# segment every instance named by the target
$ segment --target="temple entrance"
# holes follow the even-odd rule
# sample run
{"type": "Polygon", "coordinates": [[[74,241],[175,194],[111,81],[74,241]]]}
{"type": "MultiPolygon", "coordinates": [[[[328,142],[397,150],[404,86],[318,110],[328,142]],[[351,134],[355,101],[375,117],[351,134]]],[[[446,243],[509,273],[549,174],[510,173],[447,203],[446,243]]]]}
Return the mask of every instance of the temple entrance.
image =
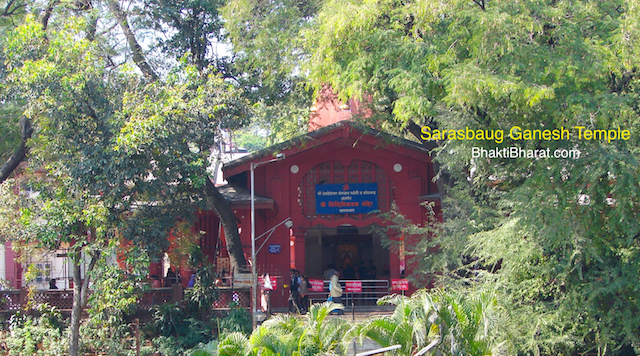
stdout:
{"type": "MultiPolygon", "coordinates": [[[[354,233],[338,234],[336,229],[322,229],[312,233],[308,233],[305,243],[305,259],[306,273],[309,277],[322,278],[324,272],[330,265],[340,272],[340,279],[372,279],[371,270],[373,264],[375,273],[375,279],[389,279],[389,251],[381,246],[379,237],[371,233],[358,233],[356,228],[354,233]]],[[[361,230],[371,231],[365,228],[361,230]]]]}
{"type": "Polygon", "coordinates": [[[331,263],[340,273],[341,279],[369,279],[367,273],[366,278],[361,278],[365,275],[358,272],[358,267],[362,264],[366,266],[369,261],[373,259],[372,252],[372,235],[335,235],[333,236],[327,236],[323,237],[322,249],[323,265],[325,270],[331,263]]]}

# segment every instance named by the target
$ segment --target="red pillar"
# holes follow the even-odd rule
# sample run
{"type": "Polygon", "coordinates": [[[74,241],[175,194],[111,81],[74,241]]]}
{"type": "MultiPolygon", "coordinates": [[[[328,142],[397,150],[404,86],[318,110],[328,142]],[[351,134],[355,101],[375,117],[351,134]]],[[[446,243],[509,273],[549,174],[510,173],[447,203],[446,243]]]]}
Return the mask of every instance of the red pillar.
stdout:
{"type": "Polygon", "coordinates": [[[295,263],[296,269],[300,271],[302,274],[306,274],[305,267],[306,267],[305,262],[305,237],[300,235],[296,235],[298,236],[294,236],[295,246],[295,263]]]}

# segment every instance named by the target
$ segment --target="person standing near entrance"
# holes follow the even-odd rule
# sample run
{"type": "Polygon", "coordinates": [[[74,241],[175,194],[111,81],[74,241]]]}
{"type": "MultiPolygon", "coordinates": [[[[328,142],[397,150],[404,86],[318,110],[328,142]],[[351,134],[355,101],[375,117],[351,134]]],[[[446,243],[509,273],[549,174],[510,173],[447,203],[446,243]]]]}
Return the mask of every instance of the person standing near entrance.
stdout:
{"type": "Polygon", "coordinates": [[[333,264],[329,264],[327,268],[323,273],[323,275],[324,279],[329,280],[330,280],[332,275],[337,272],[334,265],[333,264]]]}
{"type": "Polygon", "coordinates": [[[303,275],[301,279],[300,286],[300,299],[301,303],[300,304],[302,313],[305,314],[308,312],[309,308],[309,299],[308,299],[310,283],[307,276],[303,275]]]}
{"type": "Polygon", "coordinates": [[[337,272],[331,276],[330,291],[330,295],[332,302],[340,304],[339,309],[337,309],[337,315],[343,315],[344,313],[343,309],[344,307],[341,302],[341,298],[343,290],[339,282],[339,278],[338,277],[339,273],[337,272]]]}
{"type": "Polygon", "coordinates": [[[370,279],[369,276],[369,270],[366,266],[365,268],[364,262],[360,262],[357,269],[356,268],[357,278],[360,280],[365,280],[370,279]]]}
{"type": "Polygon", "coordinates": [[[289,288],[290,288],[290,295],[288,300],[289,304],[289,312],[299,312],[298,302],[299,298],[299,289],[300,285],[299,281],[299,277],[295,269],[290,269],[290,274],[291,276],[289,288]]]}
{"type": "Polygon", "coordinates": [[[369,270],[369,279],[373,280],[377,279],[377,268],[373,261],[374,260],[369,260],[368,266],[369,270]]]}

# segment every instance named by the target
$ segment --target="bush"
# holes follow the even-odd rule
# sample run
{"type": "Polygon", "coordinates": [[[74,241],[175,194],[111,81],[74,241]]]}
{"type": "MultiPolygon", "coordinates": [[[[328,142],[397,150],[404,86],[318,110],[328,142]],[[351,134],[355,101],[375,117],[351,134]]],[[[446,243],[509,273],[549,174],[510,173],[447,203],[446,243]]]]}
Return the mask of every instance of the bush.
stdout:
{"type": "Polygon", "coordinates": [[[193,316],[200,316],[196,313],[190,314],[186,313],[176,304],[165,304],[157,307],[154,313],[153,320],[144,330],[149,335],[153,337],[152,343],[162,355],[182,355],[185,351],[195,347],[200,344],[207,343],[213,339],[213,332],[216,319],[212,319],[208,321],[201,320],[193,316]]]}
{"type": "Polygon", "coordinates": [[[80,339],[81,343],[80,347],[82,353],[94,354],[99,353],[115,356],[131,356],[135,355],[134,347],[135,343],[135,339],[130,325],[126,323],[118,324],[106,324],[97,322],[94,320],[89,320],[81,326],[80,332],[81,336],[80,339]]]}
{"type": "Polygon", "coordinates": [[[9,321],[9,333],[6,339],[6,343],[9,350],[9,355],[64,355],[68,348],[68,340],[64,331],[64,324],[59,310],[46,304],[36,306],[36,310],[40,313],[40,317],[30,316],[26,316],[20,311],[13,315],[9,321]]]}
{"type": "Polygon", "coordinates": [[[239,306],[239,304],[235,302],[231,302],[229,305],[230,309],[229,314],[221,318],[216,318],[217,325],[217,329],[220,339],[224,338],[225,334],[236,332],[240,332],[246,334],[250,334],[252,330],[252,325],[251,314],[245,309],[239,306]]]}
{"type": "Polygon", "coordinates": [[[152,342],[156,349],[161,355],[166,356],[180,356],[184,354],[184,350],[179,344],[176,338],[163,336],[158,336],[160,337],[154,338],[152,342]]]}

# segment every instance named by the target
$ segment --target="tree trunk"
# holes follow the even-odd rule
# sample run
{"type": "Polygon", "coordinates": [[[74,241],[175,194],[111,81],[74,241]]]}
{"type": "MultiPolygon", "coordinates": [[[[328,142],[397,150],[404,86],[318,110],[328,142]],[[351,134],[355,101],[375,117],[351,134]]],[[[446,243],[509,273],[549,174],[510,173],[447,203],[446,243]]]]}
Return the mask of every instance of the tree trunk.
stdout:
{"type": "MultiPolygon", "coordinates": [[[[208,178],[205,190],[206,194],[212,199],[213,209],[220,219],[222,223],[225,235],[225,239],[230,257],[231,266],[237,271],[247,269],[247,263],[243,253],[241,240],[237,230],[237,222],[229,204],[208,178]]],[[[153,82],[158,80],[159,78],[147,61],[141,48],[128,24],[126,13],[121,9],[117,0],[107,0],[110,11],[118,22],[126,37],[130,48],[133,54],[133,59],[135,63],[149,81],[153,82]]]]}
{"type": "Polygon", "coordinates": [[[207,179],[206,194],[212,199],[212,208],[220,219],[224,230],[225,240],[230,259],[230,264],[236,271],[240,270],[244,271],[247,267],[247,263],[243,253],[242,244],[238,231],[237,222],[230,205],[209,179],[207,179]]]}
{"type": "Polygon", "coordinates": [[[70,324],[69,347],[69,356],[79,356],[79,330],[82,313],[87,304],[90,278],[88,274],[92,271],[96,264],[100,254],[99,250],[91,252],[91,259],[85,271],[85,279],[81,281],[80,268],[81,252],[76,248],[76,255],[73,259],[73,269],[72,274],[74,283],[73,304],[70,324]]]}
{"type": "Polygon", "coordinates": [[[31,126],[30,122],[26,117],[22,117],[19,122],[21,134],[21,140],[20,145],[18,148],[0,170],[0,184],[9,177],[9,176],[18,166],[26,157],[27,151],[27,140],[31,138],[32,132],[33,130],[31,126]]]}
{"type": "Polygon", "coordinates": [[[108,0],[107,2],[110,11],[115,18],[120,26],[126,38],[133,55],[133,60],[150,82],[158,80],[158,77],[145,58],[141,47],[135,37],[134,34],[128,24],[127,17],[120,7],[117,0],[108,0]]]}
{"type": "Polygon", "coordinates": [[[80,265],[78,261],[74,259],[72,272],[74,284],[73,302],[70,326],[69,353],[70,356],[79,356],[79,329],[82,310],[79,308],[82,304],[82,287],[80,275],[80,265]]]}

